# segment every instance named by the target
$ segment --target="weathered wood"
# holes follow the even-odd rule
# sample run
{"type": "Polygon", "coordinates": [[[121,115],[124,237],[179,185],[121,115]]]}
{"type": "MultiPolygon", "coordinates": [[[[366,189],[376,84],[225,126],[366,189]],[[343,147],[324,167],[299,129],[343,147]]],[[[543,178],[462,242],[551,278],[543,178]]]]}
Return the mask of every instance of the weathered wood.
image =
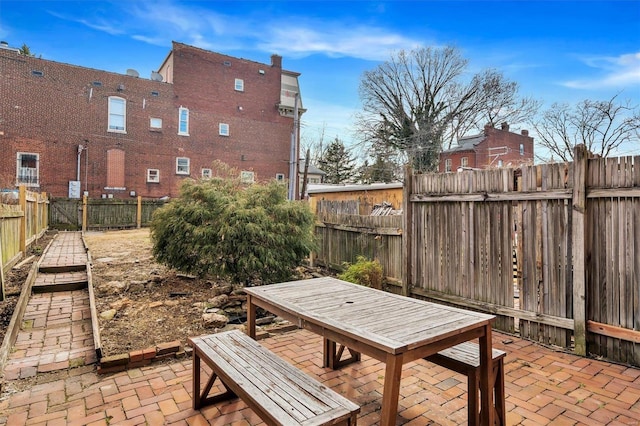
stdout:
{"type": "MultiPolygon", "coordinates": [[[[480,410],[478,405],[480,385],[480,369],[481,363],[479,345],[472,342],[465,342],[441,351],[424,359],[428,361],[465,375],[468,381],[468,424],[480,424],[480,410]]],[[[504,359],[507,353],[493,348],[492,353],[492,387],[495,393],[495,401],[494,406],[496,425],[506,425],[506,415],[504,385],[504,359]]]]}
{"type": "Polygon", "coordinates": [[[587,321],[587,329],[589,332],[630,342],[637,344],[640,344],[640,331],[614,326],[593,321],[587,321]]]}
{"type": "Polygon", "coordinates": [[[237,330],[191,338],[189,342],[194,349],[193,372],[193,408],[198,409],[211,402],[238,396],[262,419],[269,425],[355,425],[360,407],[276,356],[251,338],[237,330]],[[212,374],[201,394],[200,385],[200,363],[202,359],[212,370],[212,374]],[[216,378],[220,379],[227,392],[213,396],[208,396],[216,378]]]}
{"type": "MultiPolygon", "coordinates": [[[[493,393],[489,391],[489,375],[491,351],[491,323],[493,316],[422,301],[353,284],[329,277],[245,288],[250,303],[259,306],[327,339],[386,363],[386,371],[380,424],[384,426],[394,425],[403,364],[422,358],[462,342],[480,338],[482,367],[481,375],[482,404],[488,414],[483,421],[490,424],[494,413],[487,408],[492,406],[493,393]]],[[[250,335],[256,330],[248,330],[250,335]]]]}

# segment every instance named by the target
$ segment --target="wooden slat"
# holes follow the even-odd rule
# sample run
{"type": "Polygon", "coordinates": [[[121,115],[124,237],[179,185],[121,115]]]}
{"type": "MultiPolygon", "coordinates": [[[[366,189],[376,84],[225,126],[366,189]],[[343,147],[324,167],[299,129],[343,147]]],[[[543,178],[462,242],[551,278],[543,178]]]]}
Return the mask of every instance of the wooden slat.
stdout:
{"type": "Polygon", "coordinates": [[[306,425],[333,424],[337,421],[347,419],[354,413],[359,412],[359,407],[279,358],[247,336],[237,330],[201,337],[191,338],[190,342],[205,362],[223,379],[224,383],[245,400],[269,424],[279,424],[283,425],[296,424],[306,425]]]}

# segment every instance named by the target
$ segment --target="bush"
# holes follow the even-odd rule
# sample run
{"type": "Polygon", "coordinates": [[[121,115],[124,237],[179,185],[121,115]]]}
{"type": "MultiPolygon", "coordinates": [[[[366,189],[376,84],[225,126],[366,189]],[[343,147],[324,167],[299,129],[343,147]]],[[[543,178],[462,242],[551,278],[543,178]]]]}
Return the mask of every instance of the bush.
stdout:
{"type": "Polygon", "coordinates": [[[345,271],[337,276],[342,280],[378,289],[382,289],[383,277],[383,270],[378,260],[369,260],[363,256],[358,256],[356,264],[345,264],[347,267],[345,271]]]}
{"type": "Polygon", "coordinates": [[[274,180],[267,184],[243,185],[238,178],[239,173],[223,165],[219,165],[223,175],[200,181],[185,181],[181,188],[181,195],[154,213],[151,226],[154,256],[159,262],[183,272],[200,276],[215,275],[240,283],[271,283],[291,279],[295,268],[315,248],[313,235],[314,215],[306,203],[288,201],[286,187],[274,180]]]}

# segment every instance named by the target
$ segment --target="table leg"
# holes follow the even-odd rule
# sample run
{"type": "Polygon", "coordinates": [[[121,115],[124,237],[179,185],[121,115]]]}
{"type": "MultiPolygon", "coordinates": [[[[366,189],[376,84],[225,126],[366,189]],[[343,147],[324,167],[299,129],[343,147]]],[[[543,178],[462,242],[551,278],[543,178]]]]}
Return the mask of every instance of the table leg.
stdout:
{"type": "Polygon", "coordinates": [[[484,327],[485,331],[483,335],[479,339],[481,368],[480,369],[481,412],[481,424],[494,426],[495,422],[495,415],[493,399],[492,372],[492,340],[491,325],[489,324],[484,327]]]}
{"type": "Polygon", "coordinates": [[[196,348],[194,348],[193,353],[193,360],[192,383],[192,391],[193,395],[192,404],[194,410],[198,410],[201,405],[200,390],[200,357],[196,348]]]}
{"type": "Polygon", "coordinates": [[[256,307],[253,303],[252,296],[247,293],[247,323],[246,325],[247,329],[247,333],[251,338],[256,339],[256,307]]]}
{"type": "Polygon", "coordinates": [[[388,354],[386,358],[386,363],[384,384],[381,415],[380,426],[395,426],[398,407],[399,393],[402,375],[403,354],[396,355],[388,354]]]}

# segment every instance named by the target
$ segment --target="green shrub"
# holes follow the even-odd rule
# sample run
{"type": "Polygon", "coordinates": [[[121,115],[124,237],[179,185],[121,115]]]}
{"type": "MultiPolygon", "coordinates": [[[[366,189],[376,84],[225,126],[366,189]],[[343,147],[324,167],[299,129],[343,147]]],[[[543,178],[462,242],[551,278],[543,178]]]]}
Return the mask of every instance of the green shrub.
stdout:
{"type": "Polygon", "coordinates": [[[355,264],[351,264],[345,263],[346,270],[337,276],[342,280],[378,289],[382,289],[383,277],[383,270],[378,260],[369,260],[363,256],[357,256],[357,260],[355,264]]]}
{"type": "Polygon", "coordinates": [[[249,186],[242,184],[237,171],[219,164],[214,177],[208,180],[195,181],[189,180],[182,183],[180,196],[155,212],[151,224],[151,235],[153,243],[153,254],[159,262],[183,272],[200,276],[215,275],[243,284],[270,283],[292,279],[294,269],[315,248],[313,231],[314,217],[307,203],[287,201],[287,188],[274,180],[266,184],[253,184],[249,186]]]}

